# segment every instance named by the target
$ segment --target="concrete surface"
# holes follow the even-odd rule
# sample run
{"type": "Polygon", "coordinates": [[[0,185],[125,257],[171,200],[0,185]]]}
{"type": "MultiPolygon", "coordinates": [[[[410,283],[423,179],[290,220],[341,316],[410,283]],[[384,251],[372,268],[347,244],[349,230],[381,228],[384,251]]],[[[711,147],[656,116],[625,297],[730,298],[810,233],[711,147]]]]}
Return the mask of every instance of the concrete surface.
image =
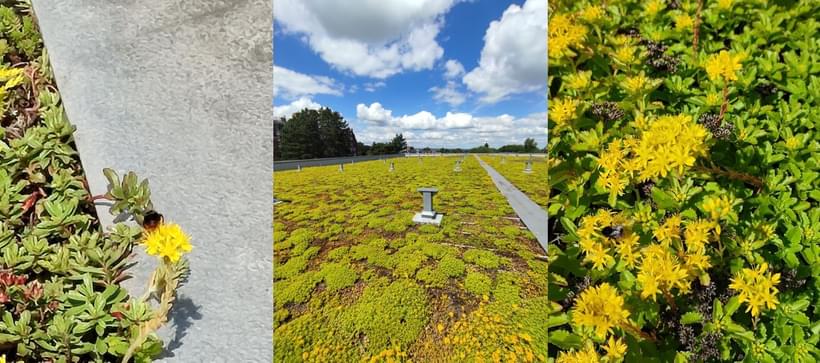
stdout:
{"type": "Polygon", "coordinates": [[[404,157],[404,154],[390,154],[388,155],[376,155],[356,156],[346,157],[324,158],[312,159],[296,160],[274,161],[273,167],[275,171],[291,170],[295,170],[300,166],[303,168],[307,167],[333,165],[343,163],[359,162],[366,161],[404,157]]]}
{"type": "MultiPolygon", "coordinates": [[[[505,178],[482,160],[475,154],[476,158],[492,179],[498,189],[507,199],[509,203],[519,217],[526,226],[535,236],[542,248],[547,252],[547,242],[548,238],[547,229],[547,224],[548,220],[546,211],[534,202],[505,178]]],[[[546,187],[546,174],[544,186],[546,187]]]]}
{"type": "MultiPolygon", "coordinates": [[[[179,223],[190,235],[195,249],[189,256],[192,273],[189,281],[182,289],[169,327],[160,332],[169,348],[163,362],[272,362],[272,184],[272,5],[270,0],[33,0],[34,6],[69,118],[77,128],[75,137],[92,193],[101,194],[107,189],[101,169],[133,170],[150,180],[155,206],[168,220],[179,223]]],[[[154,261],[140,252],[129,289],[141,296],[154,261]]],[[[97,206],[105,226],[112,221],[106,206],[97,206]]]]}

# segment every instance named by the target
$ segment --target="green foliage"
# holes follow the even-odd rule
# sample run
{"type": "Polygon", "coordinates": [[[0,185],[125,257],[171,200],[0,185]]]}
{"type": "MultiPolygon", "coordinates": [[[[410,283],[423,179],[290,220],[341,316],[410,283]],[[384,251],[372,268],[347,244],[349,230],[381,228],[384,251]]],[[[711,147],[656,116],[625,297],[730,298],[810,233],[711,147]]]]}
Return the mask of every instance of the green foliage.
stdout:
{"type": "Polygon", "coordinates": [[[492,252],[478,249],[471,249],[466,251],[463,256],[465,261],[475,264],[484,268],[491,269],[495,269],[499,267],[501,263],[501,258],[492,252]]]}
{"type": "Polygon", "coordinates": [[[318,273],[314,271],[307,271],[290,279],[281,280],[274,283],[274,302],[276,309],[281,308],[290,303],[302,303],[306,301],[317,284],[322,280],[322,276],[318,273]]]}
{"type": "Polygon", "coordinates": [[[341,263],[327,263],[322,265],[322,267],[319,273],[325,282],[327,289],[332,292],[347,287],[352,286],[356,281],[358,277],[355,271],[348,265],[341,263]]]}
{"type": "Polygon", "coordinates": [[[465,270],[465,263],[458,258],[453,256],[447,255],[442,258],[439,262],[437,268],[444,275],[448,277],[457,277],[463,275],[465,270]]]}
{"type": "Polygon", "coordinates": [[[287,262],[280,266],[276,268],[274,272],[274,276],[278,279],[286,279],[295,276],[304,270],[307,266],[309,259],[301,255],[290,258],[287,262]]]}
{"type": "Polygon", "coordinates": [[[820,230],[816,221],[820,220],[820,134],[817,129],[820,94],[820,57],[817,52],[819,2],[808,0],[780,1],[735,0],[707,1],[679,1],[679,7],[666,7],[672,2],[627,0],[605,4],[594,1],[551,1],[549,73],[549,188],[550,242],[549,291],[551,306],[550,351],[558,356],[591,344],[600,348],[602,342],[593,340],[587,328],[571,322],[580,311],[574,307],[582,289],[607,284],[616,288],[633,326],[618,326],[609,334],[627,344],[626,361],[692,361],[795,362],[820,360],[817,304],[820,300],[820,230]],[[673,287],[665,282],[655,290],[652,283],[665,280],[659,271],[681,271],[673,287]],[[652,256],[653,251],[669,256],[661,262],[652,256]]]}
{"type": "Polygon", "coordinates": [[[478,296],[487,295],[490,293],[492,284],[492,279],[486,275],[482,273],[478,272],[468,272],[464,282],[465,289],[470,292],[478,296]]]}
{"type": "Polygon", "coordinates": [[[374,284],[367,287],[358,301],[352,306],[342,312],[341,326],[349,332],[349,336],[356,336],[360,333],[364,333],[368,337],[367,350],[375,353],[392,346],[406,348],[416,340],[429,319],[426,291],[412,280],[402,279],[393,282],[386,286],[379,284],[374,284]]]}
{"type": "Polygon", "coordinates": [[[449,278],[438,268],[435,269],[428,266],[420,269],[416,274],[416,279],[424,283],[428,286],[435,287],[444,287],[449,278]]]}

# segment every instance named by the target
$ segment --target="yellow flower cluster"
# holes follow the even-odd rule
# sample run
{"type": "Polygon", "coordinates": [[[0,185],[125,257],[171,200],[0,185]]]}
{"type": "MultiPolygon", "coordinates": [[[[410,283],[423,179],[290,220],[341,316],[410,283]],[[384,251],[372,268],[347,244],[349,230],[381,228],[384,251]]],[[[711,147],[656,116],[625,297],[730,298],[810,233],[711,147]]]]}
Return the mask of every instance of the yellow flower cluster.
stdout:
{"type": "Polygon", "coordinates": [[[569,351],[564,351],[560,352],[556,360],[556,363],[600,363],[601,358],[598,354],[594,346],[590,344],[586,346],[584,350],[580,350],[576,351],[573,350],[569,351]]]}
{"type": "Polygon", "coordinates": [[[590,287],[583,291],[576,300],[572,312],[572,318],[574,323],[583,327],[592,328],[597,336],[604,338],[611,333],[613,329],[629,323],[628,319],[630,314],[628,310],[624,307],[624,299],[615,288],[607,283],[603,283],[595,287],[590,287]]]}
{"type": "Polygon", "coordinates": [[[575,23],[570,14],[556,14],[549,20],[548,27],[548,57],[554,59],[573,54],[570,48],[572,46],[576,46],[584,41],[588,30],[585,26],[581,25],[575,23]]]}
{"type": "Polygon", "coordinates": [[[692,166],[698,156],[706,155],[707,147],[705,142],[709,133],[704,127],[694,122],[691,116],[681,114],[672,116],[668,115],[660,117],[649,125],[647,130],[642,133],[640,139],[632,150],[635,154],[636,161],[639,172],[638,179],[645,180],[656,177],[664,177],[671,171],[677,168],[678,173],[682,175],[686,168],[692,166]]]}
{"type": "Polygon", "coordinates": [[[731,199],[727,196],[724,195],[719,197],[715,196],[709,196],[705,198],[702,205],[702,209],[709,214],[711,219],[715,221],[728,217],[732,211],[732,203],[731,199]]]}
{"type": "Polygon", "coordinates": [[[147,253],[162,258],[166,258],[172,262],[178,261],[183,254],[192,250],[189,238],[178,224],[167,224],[163,223],[145,235],[143,241],[145,245],[147,253]]]}
{"type": "Polygon", "coordinates": [[[780,281],[780,273],[771,274],[768,270],[768,264],[764,262],[755,269],[743,268],[731,281],[730,288],[738,292],[740,301],[745,302],[748,306],[746,312],[751,312],[753,317],[759,316],[762,308],[767,309],[775,309],[778,303],[776,296],[778,292],[776,286],[780,281]]]}
{"type": "Polygon", "coordinates": [[[668,292],[676,288],[681,293],[689,293],[692,280],[700,276],[706,274],[706,270],[712,266],[708,256],[706,246],[710,239],[710,233],[717,229],[717,223],[705,220],[688,221],[683,231],[685,246],[681,237],[681,232],[683,221],[679,215],[672,215],[653,231],[653,237],[658,241],[645,247],[641,252],[641,264],[636,278],[641,288],[641,297],[645,299],[650,298],[654,301],[659,292],[668,292]]]}
{"type": "Polygon", "coordinates": [[[570,99],[553,99],[549,101],[549,118],[555,122],[555,125],[550,127],[550,129],[559,129],[575,119],[576,115],[576,109],[578,105],[578,101],[570,99]]]}
{"type": "Polygon", "coordinates": [[[577,233],[580,239],[579,246],[585,255],[584,262],[592,263],[592,268],[596,270],[603,270],[612,266],[615,261],[610,251],[615,250],[620,258],[628,265],[634,266],[638,256],[635,251],[639,237],[633,233],[626,217],[622,214],[613,214],[600,208],[595,215],[589,215],[582,218],[577,233]],[[606,226],[622,225],[624,229],[622,238],[611,239],[604,236],[599,232],[606,226]]]}
{"type": "Polygon", "coordinates": [[[565,78],[565,83],[568,88],[575,90],[581,90],[587,88],[591,83],[591,71],[580,71],[570,75],[565,78]]]}
{"type": "Polygon", "coordinates": [[[712,55],[706,62],[704,67],[710,80],[714,81],[722,79],[726,81],[733,81],[738,79],[737,73],[741,68],[741,62],[744,57],[741,55],[732,55],[724,49],[717,54],[712,55]]]}
{"type": "Polygon", "coordinates": [[[365,363],[398,363],[403,362],[408,355],[399,348],[397,347],[395,348],[388,348],[373,356],[369,359],[362,360],[365,363]]]}
{"type": "Polygon", "coordinates": [[[604,14],[604,9],[599,6],[588,6],[580,11],[578,14],[581,19],[588,22],[592,23],[602,18],[604,14]]]}
{"type": "MultiPolygon", "coordinates": [[[[489,362],[497,363],[504,362],[527,362],[546,361],[546,357],[537,356],[533,348],[537,343],[530,334],[523,332],[520,325],[516,326],[506,323],[508,317],[489,311],[486,302],[481,302],[478,308],[455,323],[443,339],[444,345],[452,347],[453,351],[452,355],[457,361],[489,362]]],[[[520,311],[521,307],[514,304],[512,308],[512,314],[520,311]]]]}
{"type": "Polygon", "coordinates": [[[689,30],[694,26],[694,21],[688,14],[685,13],[677,15],[673,18],[675,25],[675,29],[679,31],[684,31],[689,30]]]}
{"type": "Polygon", "coordinates": [[[644,9],[649,17],[653,17],[657,15],[660,11],[666,7],[665,1],[661,0],[650,0],[645,3],[644,9]]]}
{"type": "Polygon", "coordinates": [[[652,81],[646,77],[643,73],[637,75],[628,77],[623,81],[622,86],[624,90],[631,94],[639,94],[648,89],[652,85],[652,81]]]}

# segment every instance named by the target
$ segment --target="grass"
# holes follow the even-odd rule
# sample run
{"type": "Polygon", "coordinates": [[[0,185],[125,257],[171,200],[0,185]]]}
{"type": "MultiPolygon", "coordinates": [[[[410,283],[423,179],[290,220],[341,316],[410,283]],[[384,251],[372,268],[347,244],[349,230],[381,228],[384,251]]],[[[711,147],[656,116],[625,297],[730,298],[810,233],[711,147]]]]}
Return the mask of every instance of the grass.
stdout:
{"type": "Polygon", "coordinates": [[[274,173],[274,194],[284,202],[274,206],[274,283],[275,317],[274,349],[276,361],[385,361],[390,358],[400,361],[469,361],[516,354],[521,360],[546,361],[546,346],[535,343],[538,336],[546,339],[546,311],[537,307],[546,303],[546,263],[536,258],[543,253],[532,234],[512,218],[515,214],[475,158],[465,157],[461,172],[453,172],[455,157],[433,157],[421,159],[407,158],[347,164],[343,173],[335,165],[274,173]],[[421,195],[415,189],[430,186],[439,188],[433,207],[445,215],[441,226],[413,224],[411,219],[421,208],[421,195]],[[389,162],[395,163],[395,172],[389,172],[389,162]]]}

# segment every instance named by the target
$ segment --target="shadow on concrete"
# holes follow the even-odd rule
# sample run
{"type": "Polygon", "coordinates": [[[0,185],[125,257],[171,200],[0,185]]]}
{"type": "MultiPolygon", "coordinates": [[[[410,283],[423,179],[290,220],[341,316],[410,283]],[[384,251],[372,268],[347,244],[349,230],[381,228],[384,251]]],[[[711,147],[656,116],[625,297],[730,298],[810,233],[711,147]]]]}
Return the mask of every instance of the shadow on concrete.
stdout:
{"type": "Polygon", "coordinates": [[[182,346],[182,340],[186,335],[188,329],[192,326],[194,321],[202,319],[202,315],[200,312],[200,306],[195,304],[192,299],[181,295],[174,303],[170,315],[170,319],[173,337],[166,346],[162,354],[159,358],[165,358],[174,357],[174,351],[182,346]]]}

